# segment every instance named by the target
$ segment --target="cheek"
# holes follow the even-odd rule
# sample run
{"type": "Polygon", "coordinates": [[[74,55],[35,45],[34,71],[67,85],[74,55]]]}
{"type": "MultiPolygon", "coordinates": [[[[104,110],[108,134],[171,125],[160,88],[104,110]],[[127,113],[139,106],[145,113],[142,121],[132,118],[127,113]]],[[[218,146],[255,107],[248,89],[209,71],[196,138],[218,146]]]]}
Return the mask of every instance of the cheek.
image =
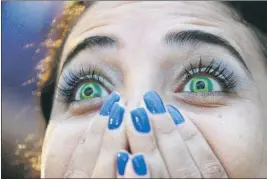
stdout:
{"type": "Polygon", "coordinates": [[[62,177],[66,167],[75,149],[78,144],[79,140],[82,136],[90,123],[90,120],[80,119],[62,119],[60,120],[57,116],[57,120],[51,120],[51,124],[49,124],[45,139],[43,150],[42,159],[42,172],[45,173],[47,171],[46,177],[52,176],[54,177],[58,176],[58,178],[62,177]]]}
{"type": "Polygon", "coordinates": [[[231,177],[248,177],[256,174],[252,173],[257,170],[259,162],[262,156],[263,138],[262,119],[258,110],[255,106],[251,105],[245,106],[241,104],[237,106],[227,107],[223,109],[214,109],[213,113],[209,115],[196,115],[192,113],[190,117],[199,128],[213,150],[231,177]]]}

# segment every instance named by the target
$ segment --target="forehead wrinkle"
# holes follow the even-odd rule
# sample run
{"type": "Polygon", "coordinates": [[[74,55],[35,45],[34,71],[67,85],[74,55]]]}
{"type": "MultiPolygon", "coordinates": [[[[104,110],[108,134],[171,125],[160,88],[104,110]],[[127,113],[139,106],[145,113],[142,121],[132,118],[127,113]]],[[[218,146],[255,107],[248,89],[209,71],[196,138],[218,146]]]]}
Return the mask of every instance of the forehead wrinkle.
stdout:
{"type": "MultiPolygon", "coordinates": [[[[70,38],[74,37],[78,37],[89,31],[104,27],[103,29],[107,26],[111,25],[115,25],[121,21],[119,20],[125,21],[125,18],[135,18],[136,16],[135,22],[137,22],[138,18],[143,21],[147,18],[139,17],[132,13],[128,11],[118,11],[118,9],[127,8],[132,11],[136,8],[136,11],[140,11],[146,13],[143,8],[154,9],[154,7],[157,11],[160,7],[160,13],[156,12],[149,12],[149,19],[153,21],[160,19],[160,21],[165,20],[161,18],[172,17],[169,19],[172,20],[175,25],[177,19],[177,23],[184,24],[199,26],[216,27],[220,26],[220,20],[217,16],[226,19],[225,17],[221,17],[222,14],[213,12],[223,12],[221,7],[225,7],[217,2],[164,2],[153,2],[147,1],[143,2],[137,1],[128,1],[124,2],[118,1],[113,2],[98,2],[94,4],[92,9],[90,8],[84,13],[85,18],[82,17],[78,23],[77,22],[76,28],[73,28],[72,32],[69,36],[70,38]],[[211,12],[214,16],[207,16],[207,7],[214,7],[214,3],[216,3],[215,10],[208,11],[209,15],[211,12]],[[191,7],[189,8],[181,8],[186,5],[191,7]],[[192,9],[195,9],[199,10],[192,13],[192,9]],[[170,3],[174,4],[175,6],[170,6],[170,3]],[[212,20],[209,18],[216,18],[218,19],[212,20]],[[203,11],[204,8],[204,13],[199,11],[203,11]],[[113,16],[117,16],[116,18],[113,16]]],[[[145,22],[149,22],[148,20],[145,22]]],[[[121,24],[117,24],[118,26],[121,24]]]]}
{"type": "MultiPolygon", "coordinates": [[[[223,9],[223,5],[219,5],[219,3],[215,2],[182,2],[153,2],[147,1],[143,2],[139,1],[122,2],[97,2],[93,8],[89,8],[85,14],[86,17],[90,23],[86,26],[82,27],[82,24],[77,24],[81,29],[79,30],[76,28],[78,30],[77,35],[81,34],[85,32],[93,29],[97,27],[102,27],[110,23],[116,23],[117,20],[120,20],[135,16],[134,12],[138,12],[143,13],[145,8],[145,13],[149,12],[150,18],[157,17],[168,15],[174,15],[174,18],[194,17],[200,19],[206,20],[206,21],[215,19],[214,22],[223,20],[221,18],[225,19],[226,18],[221,16],[229,13],[224,13],[223,9]],[[214,9],[214,3],[216,3],[215,10],[207,11],[207,8],[211,8],[214,9]],[[187,7],[189,3],[190,8],[182,8],[183,6],[187,7]],[[192,13],[192,9],[196,9],[197,10],[192,13]],[[170,6],[170,3],[171,3],[175,6],[170,6]],[[126,9],[127,11],[122,11],[126,9]],[[123,15],[120,14],[123,13],[123,15]]],[[[85,20],[81,17],[82,21],[85,20]]],[[[207,22],[204,24],[208,24],[207,22]]]]}

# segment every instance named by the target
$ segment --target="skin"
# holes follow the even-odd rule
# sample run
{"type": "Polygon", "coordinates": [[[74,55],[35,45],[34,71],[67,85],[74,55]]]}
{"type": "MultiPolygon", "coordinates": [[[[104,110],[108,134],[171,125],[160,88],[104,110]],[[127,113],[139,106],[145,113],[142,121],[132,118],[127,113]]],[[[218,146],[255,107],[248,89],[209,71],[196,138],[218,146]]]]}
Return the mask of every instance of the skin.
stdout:
{"type": "MultiPolygon", "coordinates": [[[[120,104],[125,107],[125,113],[122,124],[118,130],[110,131],[106,129],[108,117],[98,116],[97,109],[91,110],[92,101],[81,102],[75,106],[60,102],[57,97],[54,100],[51,118],[46,134],[42,159],[42,177],[116,177],[116,154],[121,150],[131,149],[132,154],[143,152],[150,170],[148,176],[157,177],[174,177],[185,176],[185,172],[176,172],[188,170],[191,176],[214,177],[211,173],[215,172],[217,177],[255,177],[266,176],[266,116],[264,109],[266,105],[267,97],[265,93],[267,84],[265,60],[260,51],[258,42],[249,28],[233,19],[230,10],[225,6],[217,2],[148,2],[98,2],[85,12],[72,30],[64,46],[59,67],[61,73],[66,73],[71,70],[78,70],[82,66],[86,67],[95,66],[103,70],[109,79],[114,82],[113,89],[120,93],[121,97],[120,104]],[[188,94],[181,92],[174,92],[181,82],[179,76],[190,63],[199,64],[199,57],[203,57],[203,63],[209,64],[212,58],[220,59],[234,73],[237,84],[235,88],[235,93],[213,96],[211,101],[201,97],[191,97],[188,101],[188,94]],[[129,114],[130,110],[140,106],[144,106],[143,94],[150,90],[154,90],[160,95],[165,104],[171,104],[177,107],[184,117],[186,122],[178,127],[168,121],[172,120],[167,113],[155,117],[149,115],[153,128],[151,133],[141,137],[134,130],[129,114]],[[248,69],[236,58],[223,48],[215,45],[202,43],[196,46],[188,44],[177,44],[167,45],[164,41],[164,36],[171,31],[194,30],[201,30],[219,36],[227,40],[240,54],[248,69]],[[106,48],[85,49],[78,54],[63,68],[64,63],[68,55],[76,45],[86,38],[95,35],[107,35],[115,36],[119,43],[116,47],[106,48]],[[194,159],[201,157],[199,166],[191,164],[189,154],[195,148],[194,159]],[[173,142],[169,139],[177,140],[172,150],[166,148],[173,142]],[[75,170],[74,174],[67,174],[71,169],[75,170]],[[150,149],[142,146],[145,144],[151,145],[150,149]],[[167,124],[157,124],[158,120],[167,124]],[[209,174],[205,175],[201,169],[205,170],[209,174]],[[152,139],[157,140],[157,145],[153,143],[152,139]],[[211,166],[211,171],[204,166],[211,166]],[[82,146],[79,141],[85,140],[82,146]],[[193,132],[197,137],[190,136],[193,132]],[[207,154],[206,158],[201,156],[207,154]],[[161,121],[164,118],[170,119],[161,121]]],[[[132,177],[132,167],[128,167],[125,174],[132,177]]],[[[63,79],[59,72],[58,77],[59,84],[63,79]]],[[[95,103],[102,104],[101,100],[95,103]]]]}

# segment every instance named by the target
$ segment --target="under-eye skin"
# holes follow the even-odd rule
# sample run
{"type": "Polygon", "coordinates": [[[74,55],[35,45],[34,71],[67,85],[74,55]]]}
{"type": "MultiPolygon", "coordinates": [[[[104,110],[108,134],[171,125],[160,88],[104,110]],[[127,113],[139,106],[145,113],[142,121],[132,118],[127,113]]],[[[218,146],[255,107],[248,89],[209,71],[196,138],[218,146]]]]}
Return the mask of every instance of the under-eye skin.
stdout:
{"type": "Polygon", "coordinates": [[[63,74],[58,84],[57,89],[57,94],[56,96],[59,102],[72,105],[76,108],[79,108],[79,104],[85,104],[87,105],[91,103],[93,107],[101,105],[97,103],[102,103],[104,98],[108,96],[110,92],[111,93],[113,84],[102,75],[101,71],[94,67],[93,67],[86,70],[81,68],[79,72],[69,71],[63,74]]]}

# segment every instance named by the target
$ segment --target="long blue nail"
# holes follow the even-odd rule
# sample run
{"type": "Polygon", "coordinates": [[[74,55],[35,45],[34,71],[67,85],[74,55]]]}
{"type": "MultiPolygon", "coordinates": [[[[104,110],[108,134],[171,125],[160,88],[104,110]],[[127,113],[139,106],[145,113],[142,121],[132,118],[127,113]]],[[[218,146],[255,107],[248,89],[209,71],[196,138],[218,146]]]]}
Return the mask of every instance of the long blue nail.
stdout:
{"type": "Polygon", "coordinates": [[[176,125],[178,125],[184,122],[184,118],[183,117],[176,107],[175,107],[171,105],[167,105],[167,108],[174,121],[176,125]]]}
{"type": "Polygon", "coordinates": [[[112,107],[114,103],[119,101],[120,99],[120,95],[116,92],[112,92],[108,97],[107,99],[102,106],[100,110],[100,115],[104,116],[108,116],[110,114],[112,107]]]}
{"type": "Polygon", "coordinates": [[[114,129],[119,128],[120,124],[121,125],[125,109],[124,111],[124,108],[117,103],[115,103],[112,108],[109,119],[108,126],[108,127],[110,130],[114,129]]]}
{"type": "Polygon", "coordinates": [[[125,172],[126,165],[128,161],[129,157],[129,154],[126,152],[119,152],[117,156],[117,170],[119,174],[119,175],[123,176],[125,172]]]}
{"type": "Polygon", "coordinates": [[[139,132],[144,133],[148,133],[150,130],[150,126],[148,117],[146,112],[144,108],[137,108],[131,111],[131,116],[135,129],[139,132]]]}
{"type": "Polygon", "coordinates": [[[145,162],[144,157],[141,153],[140,155],[137,155],[132,158],[132,163],[134,170],[136,173],[136,174],[140,176],[148,174],[147,173],[147,167],[145,162]]]}
{"type": "Polygon", "coordinates": [[[152,114],[156,114],[165,113],[166,111],[163,103],[161,99],[157,93],[153,91],[150,91],[144,94],[144,99],[146,106],[148,109],[152,114]]]}

